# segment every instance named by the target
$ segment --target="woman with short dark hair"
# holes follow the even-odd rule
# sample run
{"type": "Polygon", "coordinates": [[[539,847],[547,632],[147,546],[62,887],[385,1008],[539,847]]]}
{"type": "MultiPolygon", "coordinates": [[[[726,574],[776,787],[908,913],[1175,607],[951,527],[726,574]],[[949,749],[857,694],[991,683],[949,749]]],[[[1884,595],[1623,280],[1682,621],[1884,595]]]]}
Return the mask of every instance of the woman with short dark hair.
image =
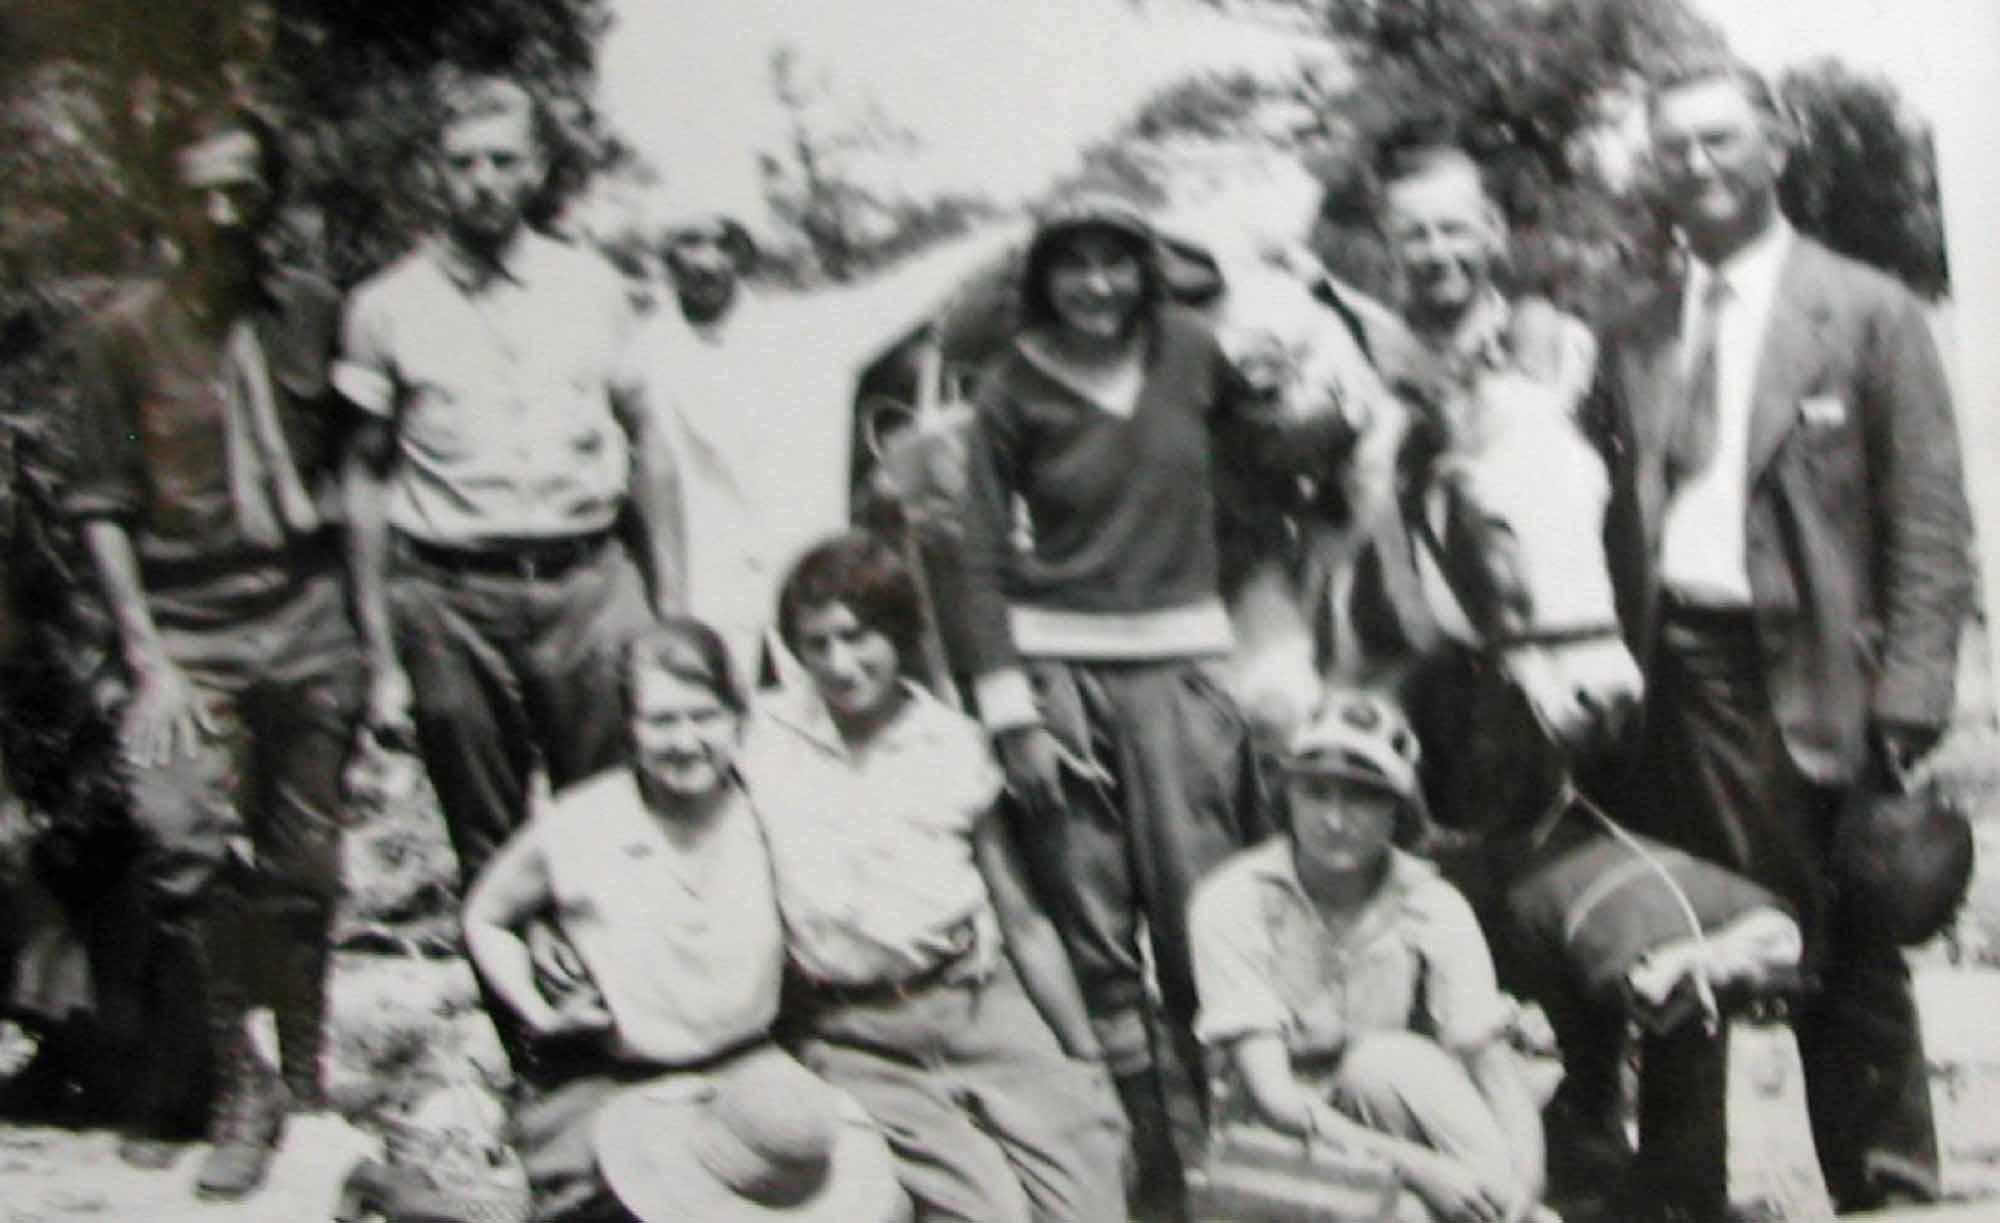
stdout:
{"type": "Polygon", "coordinates": [[[1185,931],[1188,899],[1196,879],[1243,843],[1252,769],[1244,722],[1217,671],[1234,644],[1222,597],[1217,485],[1220,434],[1258,428],[1255,401],[1201,320],[1162,299],[1152,227],[1130,204],[1093,193],[1072,199],[1041,222],[1022,262],[1019,333],[984,374],[970,444],[970,496],[965,515],[962,653],[1024,824],[1023,842],[1049,899],[1133,1128],[1141,1194],[1134,1207],[1147,1218],[1181,1218],[1181,1180],[1148,1020],[1143,925],[1173,1034],[1189,1071],[1201,1075],[1190,1031],[1196,1004],[1185,931]],[[1016,505],[1025,506],[1032,543],[1024,550],[1014,543],[1016,505]]]}

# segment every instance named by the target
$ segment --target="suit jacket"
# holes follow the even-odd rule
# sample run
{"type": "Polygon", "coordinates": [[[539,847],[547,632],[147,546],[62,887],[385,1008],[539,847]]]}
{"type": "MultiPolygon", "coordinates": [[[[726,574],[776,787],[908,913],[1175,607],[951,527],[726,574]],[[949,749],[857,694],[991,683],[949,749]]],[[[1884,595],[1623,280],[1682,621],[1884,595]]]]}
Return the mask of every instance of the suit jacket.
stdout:
{"type": "MultiPolygon", "coordinates": [[[[1957,640],[1973,594],[1969,514],[1963,493],[1959,441],[1944,375],[1920,304],[1893,280],[1800,236],[1794,240],[1773,301],[1753,386],[1748,445],[1745,552],[1755,622],[1776,722],[1793,759],[1807,776],[1828,785],[1853,780],[1867,758],[1867,730],[1873,719],[1940,728],[1952,709],[1957,640]]],[[[1664,455],[1686,398],[1679,361],[1680,285],[1657,292],[1608,336],[1599,378],[1602,418],[1611,435],[1615,491],[1607,526],[1607,547],[1629,640],[1643,666],[1650,658],[1662,604],[1658,560],[1669,493],[1664,455]]]]}

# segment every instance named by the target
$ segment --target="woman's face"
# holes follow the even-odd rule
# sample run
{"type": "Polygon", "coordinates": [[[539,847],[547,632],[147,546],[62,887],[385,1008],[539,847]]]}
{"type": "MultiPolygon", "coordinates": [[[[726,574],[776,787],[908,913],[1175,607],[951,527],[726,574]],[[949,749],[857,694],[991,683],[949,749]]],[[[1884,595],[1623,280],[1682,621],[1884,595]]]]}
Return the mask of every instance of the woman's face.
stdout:
{"type": "Polygon", "coordinates": [[[883,711],[897,699],[900,661],[894,642],[881,631],[863,623],[845,603],[832,603],[799,611],[795,631],[797,652],[823,700],[838,719],[864,720],[883,711]]]}
{"type": "Polygon", "coordinates": [[[710,686],[685,680],[661,668],[645,667],[635,677],[631,726],[638,768],[667,792],[685,798],[702,798],[726,785],[740,726],[737,714],[728,708],[710,686]]]}
{"type": "Polygon", "coordinates": [[[1139,259],[1125,238],[1105,230],[1084,228],[1063,239],[1053,252],[1046,269],[1048,296],[1058,322],[1070,331],[1095,340],[1112,340],[1124,336],[1141,299],[1143,276],[1139,259]]]}
{"type": "Polygon", "coordinates": [[[1343,873],[1371,871],[1388,855],[1403,800],[1392,792],[1343,777],[1304,773],[1293,776],[1287,783],[1292,833],[1299,858],[1317,870],[1343,873]]]}

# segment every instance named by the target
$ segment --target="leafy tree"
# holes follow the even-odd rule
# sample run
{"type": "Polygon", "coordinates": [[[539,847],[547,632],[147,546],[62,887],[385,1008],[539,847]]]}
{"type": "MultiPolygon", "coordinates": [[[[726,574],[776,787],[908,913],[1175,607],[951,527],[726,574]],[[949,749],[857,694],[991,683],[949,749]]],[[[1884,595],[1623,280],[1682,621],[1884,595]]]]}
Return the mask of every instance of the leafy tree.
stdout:
{"type": "Polygon", "coordinates": [[[766,273],[798,285],[819,280],[843,281],[945,237],[957,234],[995,210],[978,196],[951,193],[920,200],[886,185],[883,165],[913,152],[920,142],[912,131],[891,119],[872,97],[847,105],[837,94],[827,73],[809,71],[793,47],[781,45],[770,54],[770,79],[774,96],[787,118],[787,138],[783,149],[757,154],[766,202],[773,216],[792,238],[765,251],[766,273]]]}
{"type": "Polygon", "coordinates": [[[1893,272],[1923,296],[1936,299],[1949,289],[1933,140],[1930,131],[1911,114],[1893,87],[1885,80],[1859,74],[1829,58],[1785,73],[1777,88],[1802,138],[1779,185],[1784,208],[1795,225],[1843,253],[1893,272]]]}
{"type": "Polygon", "coordinates": [[[558,183],[547,202],[552,213],[590,170],[622,156],[588,107],[595,40],[604,27],[609,0],[409,0],[391,7],[360,0],[0,0],[0,172],[9,186],[0,199],[0,419],[1,491],[22,510],[0,540],[0,595],[21,607],[26,641],[0,675],[0,746],[23,791],[73,835],[55,838],[56,851],[89,870],[97,838],[117,826],[105,719],[108,633],[76,542],[49,511],[65,470],[70,398],[58,336],[127,277],[158,268],[164,133],[177,116],[212,99],[236,99],[275,118],[292,152],[289,244],[309,262],[348,285],[402,250],[432,218],[432,199],[420,172],[438,123],[428,76],[444,63],[515,74],[551,104],[558,183]]]}

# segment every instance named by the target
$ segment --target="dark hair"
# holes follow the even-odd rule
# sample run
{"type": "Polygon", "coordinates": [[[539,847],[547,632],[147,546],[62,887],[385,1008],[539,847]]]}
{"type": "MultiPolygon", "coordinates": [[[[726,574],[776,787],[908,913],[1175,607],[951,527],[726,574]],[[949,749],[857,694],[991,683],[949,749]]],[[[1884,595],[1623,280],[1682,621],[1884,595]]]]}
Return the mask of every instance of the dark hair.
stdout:
{"type": "Polygon", "coordinates": [[[1441,167],[1462,167],[1474,173],[1488,199],[1497,201],[1497,195],[1481,155],[1454,119],[1440,113],[1411,116],[1395,124],[1375,142],[1370,162],[1374,202],[1379,213],[1388,185],[1411,179],[1441,167]]]}
{"type": "Polygon", "coordinates": [[[670,267],[676,248],[686,243],[699,240],[712,242],[729,256],[734,271],[741,277],[754,271],[761,256],[755,240],[744,226],[731,217],[721,214],[711,214],[682,221],[669,226],[662,231],[658,240],[659,255],[670,267]]]}
{"type": "Polygon", "coordinates": [[[246,105],[238,103],[219,103],[195,109],[167,128],[163,145],[168,170],[178,183],[178,159],[190,148],[221,136],[239,132],[251,136],[258,148],[257,170],[268,192],[270,210],[274,210],[284,194],[289,174],[289,158],[277,124],[269,117],[246,105]]]}
{"type": "Polygon", "coordinates": [[[1149,231],[1130,227],[1125,216],[1091,216],[1086,205],[1084,209],[1043,224],[1035,233],[1023,257],[1019,279],[1018,321],[1025,328],[1045,327],[1060,322],[1048,289],[1049,273],[1054,262],[1078,234],[1092,231],[1112,235],[1128,249],[1138,265],[1141,279],[1139,298],[1134,310],[1135,319],[1149,316],[1163,299],[1164,289],[1156,244],[1149,231]]]}
{"type": "Polygon", "coordinates": [[[916,656],[925,620],[916,582],[899,553],[882,538],[862,529],[853,529],[823,541],[803,554],[784,581],[778,600],[778,626],[782,641],[797,654],[798,650],[798,623],[807,611],[837,604],[847,607],[864,627],[883,633],[896,648],[907,672],[916,656]]]}
{"type": "Polygon", "coordinates": [[[1732,84],[1758,113],[1771,123],[1788,130],[1791,126],[1790,119],[1762,74],[1741,60],[1727,56],[1710,56],[1691,59],[1674,65],[1649,80],[1645,96],[1646,112],[1651,118],[1665,94],[1693,85],[1720,82],[1732,84]]]}
{"type": "Polygon", "coordinates": [[[620,688],[628,715],[635,707],[640,672],[663,672],[679,680],[708,689],[731,711],[740,715],[747,711],[747,702],[735,676],[725,643],[711,627],[690,617],[670,617],[637,633],[626,645],[620,688]]]}

